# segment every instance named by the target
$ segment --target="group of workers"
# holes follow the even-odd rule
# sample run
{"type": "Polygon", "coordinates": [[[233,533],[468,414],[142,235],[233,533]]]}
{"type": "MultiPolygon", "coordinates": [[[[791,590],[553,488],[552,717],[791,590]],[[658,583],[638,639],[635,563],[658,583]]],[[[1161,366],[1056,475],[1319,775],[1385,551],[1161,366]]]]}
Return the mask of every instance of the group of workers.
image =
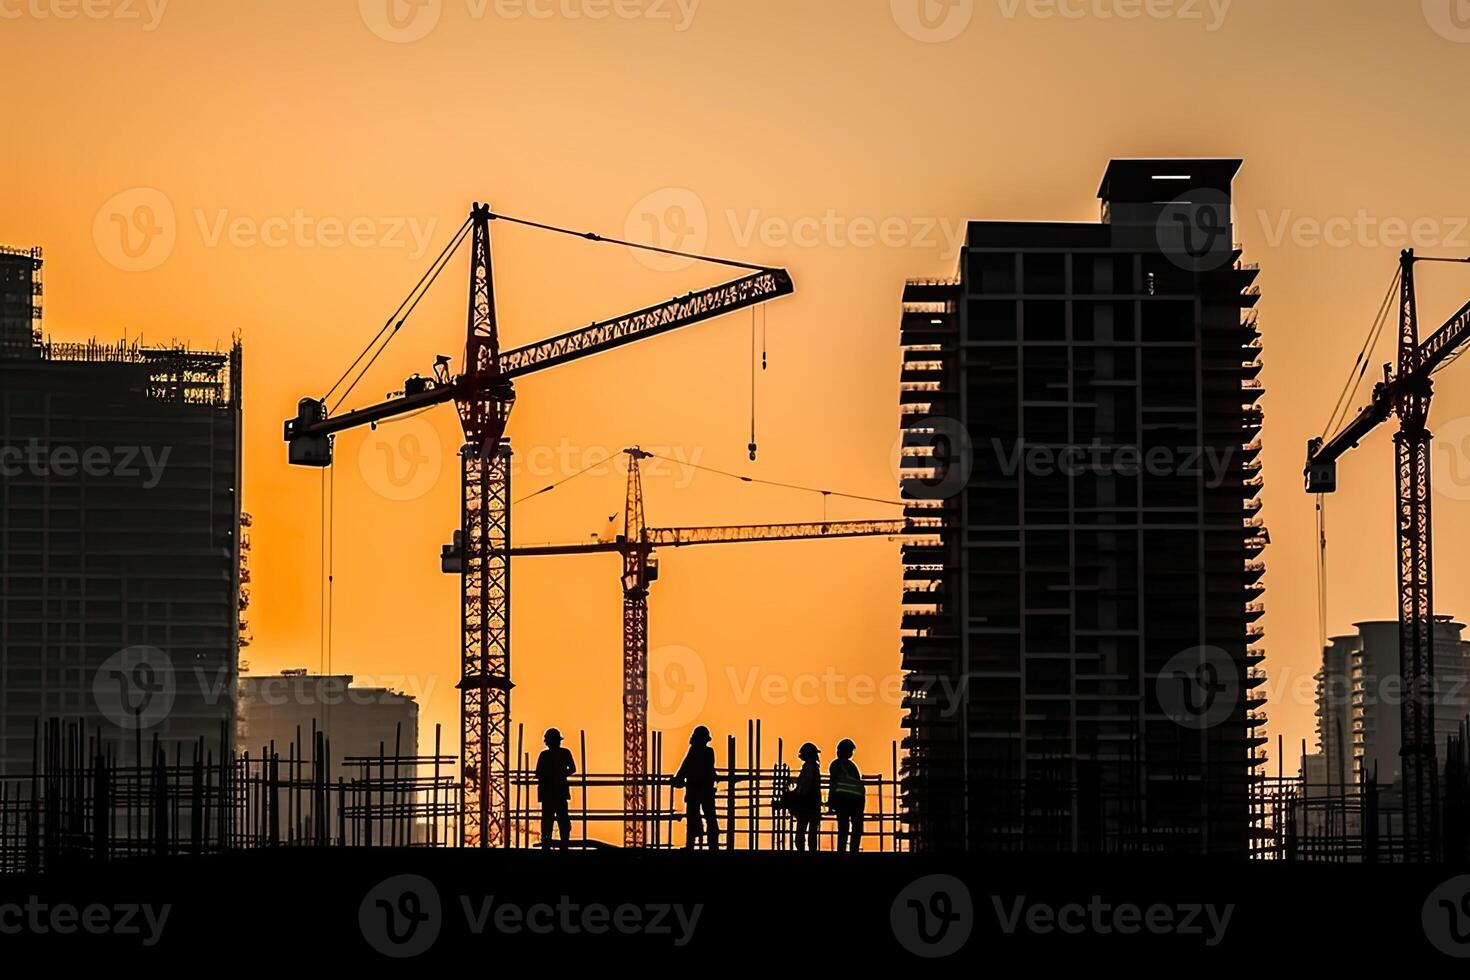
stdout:
{"type": "MultiPolygon", "coordinates": [[[[673,787],[683,789],[686,819],[685,849],[694,849],[703,845],[714,851],[720,848],[716,802],[716,760],[709,729],[701,724],[691,733],[689,750],[673,778],[673,787]]],[[[536,769],[543,846],[551,847],[554,828],[559,830],[563,848],[570,837],[570,778],[577,770],[571,751],[563,747],[561,733],[553,727],[545,733],[546,748],[539,756],[536,769]]],[[[855,745],[851,739],[842,739],[828,771],[827,807],[837,818],[837,851],[858,852],[863,831],[866,794],[860,771],[853,760],[855,745]]],[[[779,804],[796,819],[795,847],[799,851],[817,851],[822,813],[820,749],[808,741],[797,752],[802,764],[793,787],[784,793],[779,804]]]]}

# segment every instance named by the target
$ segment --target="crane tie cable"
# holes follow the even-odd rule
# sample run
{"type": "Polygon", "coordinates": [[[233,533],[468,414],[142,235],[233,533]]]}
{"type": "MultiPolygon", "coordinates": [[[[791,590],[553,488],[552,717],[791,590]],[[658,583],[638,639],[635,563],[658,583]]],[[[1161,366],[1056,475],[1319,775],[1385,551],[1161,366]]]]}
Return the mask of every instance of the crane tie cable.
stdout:
{"type": "Polygon", "coordinates": [[[601,235],[591,232],[580,232],[534,221],[501,214],[491,211],[490,216],[491,220],[500,220],[600,243],[604,243],[737,268],[760,272],[774,271],[773,267],[758,265],[696,253],[687,252],[623,240],[601,235]]]}
{"type": "MultiPolygon", "coordinates": [[[[322,402],[328,401],[367,357],[367,362],[343,391],[332,407],[333,412],[348,397],[400,330],[441,273],[472,227],[472,219],[467,219],[459,228],[448,244],[380,329],[322,398],[322,402]]],[[[489,218],[596,242],[609,244],[757,272],[773,272],[775,268],[701,254],[628,241],[590,232],[581,232],[523,218],[491,212],[489,218]]]]}
{"type": "Polygon", "coordinates": [[[1323,430],[1321,437],[1324,441],[1338,425],[1360,386],[1387,319],[1387,315],[1392,306],[1393,295],[1400,283],[1400,274],[1396,272],[1380,305],[1379,310],[1341,392],[1323,430]]]}
{"type": "Polygon", "coordinates": [[[824,499],[828,497],[835,497],[894,506],[908,507],[913,502],[905,501],[896,501],[875,497],[792,484],[746,476],[650,452],[651,457],[750,484],[756,484],[823,495],[824,499]]]}
{"type": "Polygon", "coordinates": [[[534,498],[551,492],[571,481],[593,470],[606,465],[611,460],[602,460],[572,474],[560,480],[513,501],[514,504],[519,504],[534,498]]]}
{"type": "MultiPolygon", "coordinates": [[[[472,223],[467,219],[460,227],[447,245],[369,343],[320,400],[326,403],[363,359],[391,328],[395,336],[428,288],[443,270],[444,266],[462,242],[472,223]]],[[[338,401],[339,405],[362,378],[362,372],[338,401]]]]}

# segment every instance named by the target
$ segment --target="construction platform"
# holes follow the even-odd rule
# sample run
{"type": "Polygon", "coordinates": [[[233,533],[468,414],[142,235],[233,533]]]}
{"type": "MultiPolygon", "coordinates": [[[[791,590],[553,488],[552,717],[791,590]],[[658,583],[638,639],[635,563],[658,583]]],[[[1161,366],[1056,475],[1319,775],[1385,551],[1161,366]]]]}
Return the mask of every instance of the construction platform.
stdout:
{"type": "Polygon", "coordinates": [[[1470,953],[1462,908],[1470,869],[1427,866],[1304,865],[1277,862],[1004,858],[901,854],[694,853],[605,850],[558,852],[415,849],[282,848],[196,858],[126,861],[40,876],[0,876],[0,928],[9,953],[106,958],[141,950],[154,959],[201,965],[236,955],[266,963],[383,964],[391,957],[431,967],[486,956],[482,963],[555,965],[558,974],[579,963],[645,972],[666,962],[704,964],[751,975],[803,965],[858,964],[865,972],[930,962],[941,970],[1008,962],[1101,964],[1099,957],[1149,955],[1175,975],[1211,972],[1222,963],[1258,964],[1265,949],[1321,966],[1357,955],[1363,946],[1392,950],[1426,966],[1470,953]],[[117,933],[124,916],[131,932],[117,933]]]}

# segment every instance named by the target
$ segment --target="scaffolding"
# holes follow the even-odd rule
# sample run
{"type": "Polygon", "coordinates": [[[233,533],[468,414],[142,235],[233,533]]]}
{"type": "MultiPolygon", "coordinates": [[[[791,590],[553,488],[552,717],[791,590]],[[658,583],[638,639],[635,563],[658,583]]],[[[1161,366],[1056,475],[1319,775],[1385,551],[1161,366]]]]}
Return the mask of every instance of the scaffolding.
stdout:
{"type": "MultiPolygon", "coordinates": [[[[331,735],[319,729],[301,733],[287,745],[272,744],[233,754],[224,728],[213,747],[200,738],[191,751],[136,736],[130,755],[142,764],[122,764],[129,753],[79,724],[53,720],[36,732],[33,772],[0,778],[0,874],[51,872],[88,864],[134,858],[173,858],[269,848],[445,848],[459,845],[464,790],[455,756],[441,752],[441,728],[436,725],[433,754],[403,753],[401,729],[373,755],[339,759],[347,774],[334,779],[331,735]]],[[[760,723],[750,722],[743,749],[734,735],[726,739],[724,766],[716,778],[722,849],[781,851],[794,850],[795,820],[779,803],[795,779],[779,738],[774,761],[762,758],[760,723]]],[[[593,829],[609,824],[609,838],[622,839],[624,776],[586,771],[586,733],[579,733],[580,771],[571,779],[574,848],[609,848],[615,845],[598,839],[593,829]]],[[[646,848],[666,850],[684,847],[682,800],[670,774],[662,770],[663,733],[651,735],[651,770],[640,781],[648,796],[646,848]]],[[[865,851],[907,851],[898,811],[898,746],[892,744],[887,775],[866,775],[865,851]]],[[[519,764],[508,774],[511,791],[509,848],[541,847],[535,771],[530,754],[518,751],[519,764]]],[[[822,850],[836,849],[834,820],[824,819],[819,827],[822,850]]],[[[524,749],[524,729],[517,731],[517,749],[524,749]]]]}
{"type": "MultiPolygon", "coordinates": [[[[1385,783],[1363,770],[1346,780],[1329,775],[1321,783],[1313,780],[1307,764],[1306,743],[1302,745],[1303,771],[1296,777],[1285,776],[1278,763],[1277,775],[1262,777],[1255,798],[1263,818],[1252,848],[1252,857],[1263,860],[1320,863],[1396,864],[1412,861],[1401,783],[1385,783]]],[[[1440,853],[1448,864],[1466,864],[1470,857],[1470,720],[1448,739],[1442,777],[1440,853]]]]}
{"type": "Polygon", "coordinates": [[[146,396],[152,400],[204,406],[223,406],[231,404],[239,385],[238,365],[240,349],[237,343],[229,353],[192,350],[179,343],[158,347],[144,346],[142,339],[106,343],[93,339],[83,342],[58,342],[49,338],[39,343],[41,359],[57,363],[137,365],[146,372],[146,396]]]}

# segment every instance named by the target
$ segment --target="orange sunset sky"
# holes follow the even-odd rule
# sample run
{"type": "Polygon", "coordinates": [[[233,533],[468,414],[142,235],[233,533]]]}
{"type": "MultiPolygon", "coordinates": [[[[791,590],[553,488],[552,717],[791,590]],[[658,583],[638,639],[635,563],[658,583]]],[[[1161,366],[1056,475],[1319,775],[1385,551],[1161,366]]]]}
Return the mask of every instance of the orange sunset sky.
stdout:
{"type": "MultiPolygon", "coordinates": [[[[770,367],[758,383],[760,462],[747,463],[751,316],[744,313],[521,381],[512,425],[518,498],[632,444],[765,479],[892,499],[896,494],[899,298],[904,278],[951,274],[963,218],[1097,220],[1097,181],[1112,156],[1241,156],[1236,237],[1263,267],[1268,619],[1271,732],[1294,746],[1312,730],[1311,677],[1319,660],[1311,500],[1300,488],[1303,442],[1320,431],[1406,243],[1432,253],[1470,255],[1470,129],[1463,88],[1470,71],[1470,9],[1449,0],[1061,0],[500,0],[91,0],[0,0],[8,143],[0,168],[0,244],[45,247],[46,328],[57,339],[138,337],[223,349],[237,333],[245,342],[245,508],[254,515],[250,669],[321,667],[321,476],[287,466],[280,426],[302,395],[321,395],[401,299],[477,199],[510,214],[790,268],[798,292],[767,308],[770,367]]],[[[651,603],[655,714],[672,758],[697,720],[724,734],[762,717],[767,741],[855,737],[865,767],[885,770],[898,726],[899,545],[862,540],[667,551],[651,603]]],[[[457,420],[449,408],[337,442],[333,669],[415,692],[454,752],[459,624],[456,582],[438,572],[438,551],[457,521],[457,420]]],[[[544,726],[587,730],[593,769],[619,765],[620,600],[617,557],[521,560],[514,573],[514,709],[533,746],[544,726]]],[[[494,225],[499,310],[505,342],[517,345],[730,277],[717,267],[671,268],[622,250],[494,225]]],[[[1391,444],[1387,425],[1346,461],[1330,509],[1330,631],[1395,613],[1391,444]]],[[[1440,374],[1436,414],[1437,610],[1469,617],[1470,364],[1440,374]]],[[[821,519],[822,499],[661,464],[645,477],[650,523],[664,525],[821,519]]],[[[464,345],[464,261],[456,263],[351,401],[363,405],[464,345]]],[[[602,530],[623,499],[622,469],[614,464],[516,508],[518,542],[573,541],[602,530]]],[[[1423,266],[1420,303],[1427,333],[1470,296],[1470,270],[1423,266]]],[[[896,517],[896,508],[833,500],[830,518],[896,517]]]]}

